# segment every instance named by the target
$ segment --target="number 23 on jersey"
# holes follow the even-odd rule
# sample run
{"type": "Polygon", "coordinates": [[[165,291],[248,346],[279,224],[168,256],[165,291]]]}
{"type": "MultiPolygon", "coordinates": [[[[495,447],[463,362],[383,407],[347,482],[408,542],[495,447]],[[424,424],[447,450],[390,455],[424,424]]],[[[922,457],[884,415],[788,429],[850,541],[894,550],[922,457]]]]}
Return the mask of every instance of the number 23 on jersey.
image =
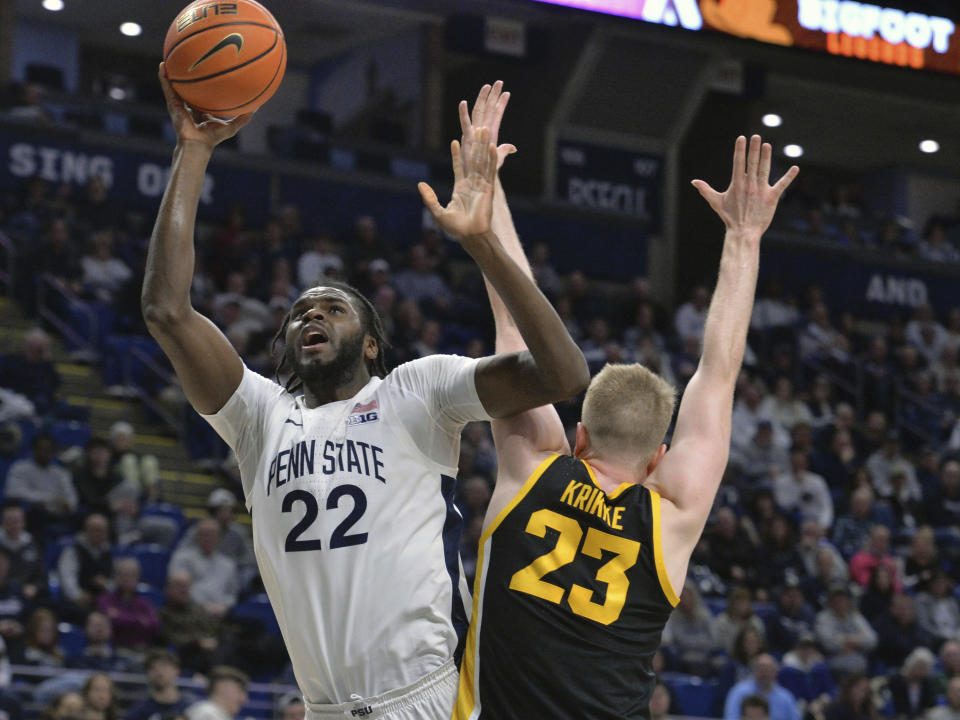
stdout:
{"type": "Polygon", "coordinates": [[[561,604],[568,589],[542,579],[547,575],[573,562],[579,553],[592,558],[601,559],[604,551],[615,554],[613,558],[599,568],[595,576],[597,581],[607,585],[603,603],[593,602],[594,590],[575,584],[570,585],[567,601],[570,608],[575,614],[605,625],[615,622],[623,610],[629,586],[627,571],[636,564],[641,546],[638,542],[589,527],[585,535],[582,526],[574,519],[548,509],[541,509],[531,514],[525,529],[526,533],[544,539],[548,527],[559,534],[554,548],[514,574],[509,585],[509,589],[532,595],[555,604],[561,604]]]}

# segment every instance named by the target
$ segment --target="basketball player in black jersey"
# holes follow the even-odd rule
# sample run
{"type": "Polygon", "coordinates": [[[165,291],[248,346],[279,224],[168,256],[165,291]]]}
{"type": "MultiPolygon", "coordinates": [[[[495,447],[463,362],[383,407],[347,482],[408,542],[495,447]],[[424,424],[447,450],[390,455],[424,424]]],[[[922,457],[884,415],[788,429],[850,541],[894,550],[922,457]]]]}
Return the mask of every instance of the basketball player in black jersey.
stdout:
{"type": "MultiPolygon", "coordinates": [[[[668,383],[640,365],[607,365],[588,387],[572,456],[559,417],[551,405],[492,422],[500,470],[480,541],[472,623],[461,668],[460,689],[453,720],[571,719],[610,720],[645,718],[655,680],[650,663],[685,578],[689,558],[702,533],[727,461],[734,386],[742,361],[758,271],[760,238],[771,222],[780,197],[799,171],[795,166],[770,187],[771,147],[756,136],[736,140],[731,186],[721,194],[699,179],[693,183],[727,226],[719,275],[707,319],[700,363],[683,396],[669,453],[662,443],[674,410],[675,391],[668,383]]],[[[480,91],[471,119],[464,103],[460,104],[465,148],[475,127],[490,126],[494,143],[507,98],[499,83],[480,91]]],[[[529,272],[499,181],[495,196],[493,226],[509,254],[529,272]]],[[[521,350],[524,344],[502,301],[487,284],[497,326],[497,353],[521,350]]],[[[513,147],[500,145],[500,161],[513,147]]]]}

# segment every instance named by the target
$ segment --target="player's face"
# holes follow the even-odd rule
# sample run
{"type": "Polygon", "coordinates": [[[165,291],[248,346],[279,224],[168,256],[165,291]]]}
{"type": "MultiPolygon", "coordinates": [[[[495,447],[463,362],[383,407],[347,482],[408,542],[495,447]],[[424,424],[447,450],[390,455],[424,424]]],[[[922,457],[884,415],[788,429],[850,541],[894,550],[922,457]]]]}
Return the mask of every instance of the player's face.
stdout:
{"type": "Polygon", "coordinates": [[[348,293],[336,288],[318,287],[307,291],[296,301],[292,309],[286,335],[286,354],[296,373],[304,382],[319,380],[331,381],[363,359],[363,351],[366,338],[360,314],[348,293]]]}

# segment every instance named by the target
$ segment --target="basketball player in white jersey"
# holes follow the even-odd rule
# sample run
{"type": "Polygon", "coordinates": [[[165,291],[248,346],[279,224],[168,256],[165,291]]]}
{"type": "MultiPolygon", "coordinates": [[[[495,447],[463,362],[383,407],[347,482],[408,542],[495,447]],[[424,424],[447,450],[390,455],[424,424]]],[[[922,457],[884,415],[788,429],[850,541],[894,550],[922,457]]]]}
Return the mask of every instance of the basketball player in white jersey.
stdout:
{"type": "Polygon", "coordinates": [[[436,355],[404,364],[387,374],[383,366],[384,336],[371,303],[350,286],[331,282],[306,290],[294,303],[283,327],[284,365],[292,373],[283,386],[247,369],[222,333],[191,306],[189,293],[194,265],[194,223],[206,166],[215,146],[245,126],[250,117],[198,126],[170,88],[161,65],[160,78],[178,140],[168,185],[150,243],[141,304],[149,329],[172,362],[188,399],[235,451],[239,461],[247,507],[252,513],[255,551],[262,578],[278,620],[310,718],[358,717],[397,720],[447,720],[457,687],[456,659],[468,617],[459,590],[458,542],[460,519],[452,503],[460,433],[465,422],[504,416],[577,394],[589,379],[585,361],[546,299],[505,253],[489,227],[497,151],[486,143],[487,130],[471,146],[470,173],[464,173],[459,144],[451,144],[455,181],[452,200],[444,209],[429,186],[420,184],[421,195],[441,228],[460,242],[505,299],[531,350],[478,360],[436,355]]]}
{"type": "MultiPolygon", "coordinates": [[[[775,186],[768,185],[772,150],[757,137],[737,139],[731,187],[722,195],[700,180],[693,183],[727,226],[719,276],[707,319],[700,363],[683,396],[669,452],[661,443],[672,417],[674,389],[640,365],[608,366],[593,379],[587,393],[572,458],[561,420],[551,405],[491,421],[498,458],[498,477],[481,536],[471,625],[461,671],[461,684],[454,720],[520,717],[646,719],[654,681],[650,661],[686,576],[688,560],[703,530],[727,461],[734,385],[743,356],[758,271],[760,238],[771,221],[780,197],[799,171],[793,166],[775,186]]],[[[479,125],[491,128],[493,144],[507,100],[500,84],[481,89],[471,118],[463,102],[460,108],[464,147],[469,147],[479,125]]],[[[525,342],[495,287],[487,284],[496,323],[496,352],[517,352],[525,342]]],[[[530,273],[499,182],[494,199],[493,227],[510,256],[530,273]]]]}

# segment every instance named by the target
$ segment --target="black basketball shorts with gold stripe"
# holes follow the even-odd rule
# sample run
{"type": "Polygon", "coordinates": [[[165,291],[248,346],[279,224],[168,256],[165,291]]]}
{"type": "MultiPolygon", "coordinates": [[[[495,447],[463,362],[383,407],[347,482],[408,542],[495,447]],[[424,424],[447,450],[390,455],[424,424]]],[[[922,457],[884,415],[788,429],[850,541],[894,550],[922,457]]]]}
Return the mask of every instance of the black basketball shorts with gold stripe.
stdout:
{"type": "Polygon", "coordinates": [[[608,496],[598,486],[590,466],[570,456],[555,455],[544,461],[481,537],[474,591],[473,620],[467,637],[454,720],[617,720],[646,718],[655,678],[650,665],[667,619],[678,600],[665,571],[660,535],[660,496],[640,485],[624,484],[608,496]]]}

